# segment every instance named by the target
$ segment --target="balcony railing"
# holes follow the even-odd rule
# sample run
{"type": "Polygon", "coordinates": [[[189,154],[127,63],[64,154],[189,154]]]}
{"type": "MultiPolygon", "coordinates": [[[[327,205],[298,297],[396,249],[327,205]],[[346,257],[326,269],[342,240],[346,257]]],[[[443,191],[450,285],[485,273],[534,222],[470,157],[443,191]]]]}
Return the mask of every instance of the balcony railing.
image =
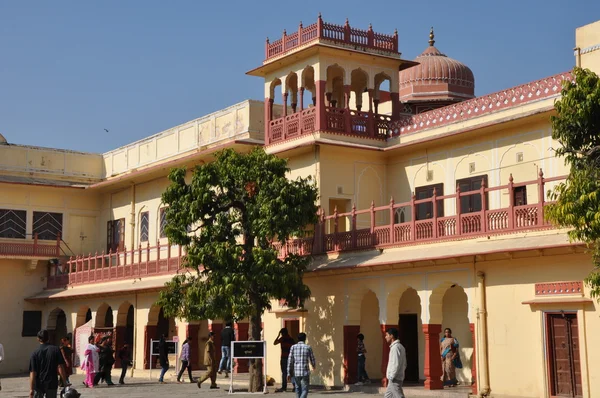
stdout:
{"type": "Polygon", "coordinates": [[[267,38],[265,50],[265,64],[272,58],[282,55],[302,46],[315,41],[320,40],[372,49],[389,53],[398,53],[398,35],[395,31],[393,35],[388,35],[374,32],[370,26],[368,30],[363,30],[351,27],[348,21],[343,25],[338,25],[324,22],[319,14],[317,22],[306,27],[300,23],[298,30],[288,35],[284,30],[283,37],[271,43],[267,38]]]}
{"type": "Polygon", "coordinates": [[[59,234],[56,241],[42,241],[48,243],[40,243],[38,239],[38,235],[34,233],[33,240],[0,238],[0,257],[49,258],[58,257],[60,254],[60,244],[61,240],[59,234]]]}
{"type": "Polygon", "coordinates": [[[51,265],[47,288],[59,288],[67,285],[78,285],[92,283],[97,283],[175,273],[180,269],[185,257],[184,248],[180,246],[159,243],[151,247],[148,243],[145,248],[140,245],[137,249],[112,252],[73,257],[65,264],[51,265]]]}
{"type": "Polygon", "coordinates": [[[418,200],[414,197],[408,202],[396,204],[392,198],[389,205],[375,207],[373,203],[370,208],[342,213],[338,213],[336,208],[333,215],[325,216],[321,213],[312,237],[292,240],[283,244],[276,245],[282,258],[289,254],[310,255],[332,252],[378,248],[389,246],[409,245],[446,240],[455,240],[553,227],[544,217],[544,208],[548,203],[544,201],[546,183],[564,180],[565,176],[544,178],[540,169],[538,180],[514,183],[511,175],[508,185],[487,188],[483,181],[480,189],[463,193],[457,188],[455,193],[448,195],[437,195],[435,189],[432,198],[418,200]],[[515,189],[521,189],[524,193],[526,188],[535,186],[538,199],[536,203],[519,205],[515,205],[515,189]],[[481,206],[477,211],[461,212],[461,199],[469,199],[476,195],[481,206]],[[508,206],[489,209],[488,197],[497,194],[496,199],[501,201],[504,193],[508,194],[508,206]],[[445,200],[450,202],[449,207],[454,207],[456,214],[448,216],[438,216],[438,206],[446,204],[445,200]],[[424,219],[417,220],[415,216],[419,205],[425,205],[433,212],[424,219]],[[396,221],[402,211],[412,220],[404,222],[396,221]]]}

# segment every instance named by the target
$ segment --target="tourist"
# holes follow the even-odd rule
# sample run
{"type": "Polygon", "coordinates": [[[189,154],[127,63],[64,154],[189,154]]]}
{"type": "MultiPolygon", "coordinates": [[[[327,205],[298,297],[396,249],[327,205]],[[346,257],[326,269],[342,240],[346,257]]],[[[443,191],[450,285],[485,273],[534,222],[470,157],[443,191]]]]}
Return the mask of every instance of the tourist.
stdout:
{"type": "Polygon", "coordinates": [[[121,348],[118,352],[118,358],[120,359],[121,367],[121,373],[119,381],[119,384],[125,384],[124,381],[128,367],[131,365],[131,355],[129,349],[129,344],[126,342],[121,348]]]}
{"type": "MultiPolygon", "coordinates": [[[[291,348],[295,343],[294,339],[289,335],[287,328],[282,328],[279,333],[273,344],[281,346],[281,351],[280,366],[282,374],[282,387],[274,392],[285,392],[287,389],[287,365],[289,354],[291,348]]],[[[294,388],[292,392],[296,391],[295,390],[295,384],[294,388]]]]}
{"type": "MultiPolygon", "coordinates": [[[[4,360],[5,357],[3,345],[0,342],[0,366],[4,360]]],[[[1,381],[0,379],[0,391],[2,390],[1,381]]]]}
{"type": "MultiPolygon", "coordinates": [[[[73,373],[73,350],[71,347],[70,341],[68,337],[61,338],[61,343],[60,350],[63,356],[65,363],[65,371],[67,378],[67,383],[70,384],[70,377],[73,373]]],[[[62,387],[66,387],[63,384],[62,387]]]]}
{"type": "Polygon", "coordinates": [[[225,328],[221,332],[221,351],[222,357],[220,362],[219,367],[218,373],[221,374],[224,370],[225,374],[225,377],[228,377],[231,370],[230,345],[231,346],[231,341],[235,341],[235,335],[234,331],[232,327],[232,322],[228,321],[225,328]]]}
{"type": "Polygon", "coordinates": [[[312,348],[309,345],[305,344],[306,338],[306,333],[298,333],[298,343],[291,347],[287,366],[288,380],[290,381],[293,376],[297,398],[306,398],[309,392],[310,374],[309,362],[314,371],[316,363],[312,348]]]}
{"type": "Polygon", "coordinates": [[[94,337],[92,334],[88,339],[88,345],[84,353],[84,359],[81,365],[81,369],[86,372],[86,377],[84,382],[83,382],[86,387],[93,388],[95,376],[95,372],[100,372],[99,362],[98,347],[94,343],[94,337]]]}
{"type": "Polygon", "coordinates": [[[367,350],[364,343],[364,335],[361,333],[357,335],[357,348],[358,362],[357,383],[354,384],[359,386],[365,384],[370,384],[370,380],[368,375],[366,371],[366,356],[367,350]]]}
{"type": "Polygon", "coordinates": [[[177,382],[181,384],[181,378],[184,372],[187,368],[190,381],[193,384],[192,369],[190,358],[190,347],[189,343],[191,338],[187,337],[184,341],[182,345],[181,356],[180,354],[181,368],[177,377],[177,382]]]}
{"type": "Polygon", "coordinates": [[[444,331],[444,335],[440,341],[440,348],[443,367],[443,380],[444,386],[455,387],[459,384],[456,378],[456,368],[462,368],[462,363],[459,356],[458,350],[459,344],[457,339],[452,336],[452,332],[450,328],[446,328],[444,331]]]}
{"type": "Polygon", "coordinates": [[[161,372],[159,378],[159,382],[165,385],[164,378],[165,373],[169,370],[168,351],[166,342],[166,338],[165,334],[162,334],[159,341],[159,362],[161,366],[161,372]]]}
{"type": "Polygon", "coordinates": [[[398,341],[398,330],[395,328],[390,328],[386,331],[385,338],[386,342],[390,345],[389,358],[386,373],[386,377],[388,380],[388,385],[383,398],[405,398],[402,387],[404,379],[406,367],[406,352],[404,346],[398,341]]]}
{"type": "Polygon", "coordinates": [[[203,376],[199,379],[197,384],[198,388],[201,388],[201,384],[205,381],[210,378],[211,380],[211,384],[210,389],[217,389],[219,388],[216,383],[216,352],[214,342],[214,332],[209,332],[207,341],[205,345],[204,356],[204,363],[207,367],[207,370],[203,376]]]}
{"type": "Polygon", "coordinates": [[[94,380],[94,385],[98,385],[101,381],[105,381],[107,385],[111,386],[115,384],[112,381],[111,375],[111,371],[115,361],[114,357],[114,353],[112,349],[110,337],[104,337],[101,341],[99,349],[99,362],[100,370],[96,374],[94,380]]]}
{"type": "Polygon", "coordinates": [[[48,344],[49,336],[47,330],[43,329],[38,332],[37,337],[40,344],[38,348],[31,354],[29,367],[30,377],[30,389],[29,398],[56,398],[58,389],[57,370],[63,383],[67,385],[63,356],[57,346],[48,344]]]}

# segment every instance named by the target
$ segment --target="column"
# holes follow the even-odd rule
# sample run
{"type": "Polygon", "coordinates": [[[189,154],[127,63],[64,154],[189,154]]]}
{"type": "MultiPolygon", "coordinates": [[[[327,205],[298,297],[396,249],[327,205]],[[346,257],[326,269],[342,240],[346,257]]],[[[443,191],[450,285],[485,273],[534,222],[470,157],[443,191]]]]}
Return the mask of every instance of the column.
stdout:
{"type": "Polygon", "coordinates": [[[350,112],[350,106],[349,108],[351,93],[351,86],[349,85],[344,85],[344,103],[345,113],[344,111],[345,117],[345,132],[349,134],[352,133],[352,122],[350,112]]]}
{"type": "Polygon", "coordinates": [[[392,105],[392,120],[393,120],[399,117],[400,113],[400,108],[399,93],[395,92],[390,93],[392,105]]]}
{"type": "MultiPolygon", "coordinates": [[[[317,122],[315,127],[317,131],[321,131],[326,130],[327,123],[326,122],[325,102],[324,99],[325,98],[326,82],[324,81],[320,80],[316,82],[316,102],[315,107],[317,108],[316,113],[317,111],[317,122]]],[[[330,99],[330,92],[329,97],[330,99]]]]}
{"type": "Polygon", "coordinates": [[[394,328],[398,329],[398,325],[381,324],[381,329],[383,342],[382,349],[382,354],[381,371],[383,376],[381,382],[383,387],[387,387],[388,384],[388,380],[386,376],[387,367],[389,359],[389,351],[390,353],[389,343],[385,340],[386,330],[390,328],[394,328]]]}
{"type": "Polygon", "coordinates": [[[423,324],[423,330],[425,337],[425,355],[424,374],[426,379],[425,382],[425,389],[432,390],[444,388],[441,380],[442,374],[442,365],[439,344],[440,334],[442,330],[442,326],[439,324],[423,324]]]}
{"type": "Polygon", "coordinates": [[[265,99],[264,105],[264,109],[265,131],[265,135],[264,139],[265,141],[265,145],[268,145],[270,142],[270,130],[269,132],[270,123],[272,116],[273,100],[267,97],[265,99]]]}
{"type": "Polygon", "coordinates": [[[150,341],[156,337],[157,331],[157,325],[145,325],[144,338],[144,369],[150,369],[156,362],[156,357],[152,357],[152,361],[150,361],[150,341]]]}
{"type": "MultiPolygon", "coordinates": [[[[113,340],[117,355],[119,351],[125,342],[127,330],[126,326],[116,326],[114,329],[114,333],[113,340]]],[[[122,368],[121,361],[116,354],[115,357],[115,363],[114,368],[122,368]]],[[[131,351],[132,346],[132,342],[128,342],[131,351]]]]}
{"type": "Polygon", "coordinates": [[[477,395],[478,390],[476,389],[478,388],[477,383],[477,378],[476,363],[477,365],[476,356],[476,341],[475,326],[473,322],[469,324],[472,337],[473,352],[471,362],[471,371],[473,383],[472,386],[472,394],[477,395]]]}
{"type": "Polygon", "coordinates": [[[304,109],[303,105],[304,97],[304,93],[305,89],[304,87],[300,87],[299,90],[299,99],[300,111],[303,111],[304,109]]]}
{"type": "Polygon", "coordinates": [[[345,372],[344,377],[344,384],[349,385],[357,382],[357,367],[358,365],[356,349],[357,340],[357,336],[360,332],[360,325],[344,325],[343,331],[344,341],[343,351],[344,359],[344,368],[345,372]]]}
{"type": "Polygon", "coordinates": [[[287,115],[287,107],[288,93],[286,92],[282,94],[283,102],[283,117],[285,118],[287,115]]]}
{"type": "Polygon", "coordinates": [[[199,337],[200,325],[198,324],[188,324],[186,327],[186,337],[192,340],[189,342],[190,348],[190,360],[189,362],[193,370],[197,370],[200,363],[200,359],[204,355],[200,351],[200,341],[199,337]]]}
{"type": "MultiPolygon", "coordinates": [[[[236,332],[236,341],[247,341],[249,338],[249,322],[240,322],[235,324],[236,332]]],[[[238,373],[249,373],[249,360],[237,360],[237,365],[233,371],[237,374],[238,373]]]]}

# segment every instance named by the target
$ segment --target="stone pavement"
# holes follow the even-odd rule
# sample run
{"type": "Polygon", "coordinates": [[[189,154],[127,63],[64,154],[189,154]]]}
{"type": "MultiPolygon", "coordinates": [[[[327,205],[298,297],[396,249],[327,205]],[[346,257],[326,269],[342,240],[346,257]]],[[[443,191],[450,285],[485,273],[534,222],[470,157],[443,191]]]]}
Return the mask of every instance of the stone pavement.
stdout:
{"type": "MultiPolygon", "coordinates": [[[[220,375],[217,379],[217,383],[221,389],[215,390],[209,389],[210,382],[205,382],[199,390],[195,384],[187,382],[180,384],[176,383],[174,375],[168,376],[174,372],[169,372],[166,379],[168,384],[159,384],[155,379],[141,378],[133,378],[125,379],[126,385],[117,385],[109,387],[104,384],[92,389],[85,388],[83,384],[83,375],[71,375],[71,382],[81,395],[81,398],[108,398],[112,397],[143,398],[200,397],[211,398],[224,397],[228,396],[229,380],[220,375]]],[[[366,398],[365,396],[377,397],[382,395],[382,391],[374,385],[360,387],[351,386],[345,390],[334,390],[312,389],[309,395],[316,395],[325,398],[329,395],[341,395],[345,398],[366,398]]],[[[29,396],[28,377],[24,375],[17,376],[2,376],[2,391],[0,391],[0,397],[25,398],[29,396]]],[[[471,388],[463,387],[439,391],[427,391],[420,387],[405,387],[405,397],[447,397],[466,398],[469,394],[471,388]]],[[[247,391],[247,375],[237,375],[233,386],[236,391],[245,392],[244,396],[248,396],[247,391]]],[[[274,394],[274,397],[285,398],[295,398],[296,394],[288,393],[274,394]]],[[[268,387],[268,394],[274,393],[276,387],[268,387]]],[[[194,378],[199,376],[203,373],[199,371],[193,374],[194,378]]],[[[114,377],[117,372],[113,372],[113,380],[118,380],[118,376],[114,377]]]]}

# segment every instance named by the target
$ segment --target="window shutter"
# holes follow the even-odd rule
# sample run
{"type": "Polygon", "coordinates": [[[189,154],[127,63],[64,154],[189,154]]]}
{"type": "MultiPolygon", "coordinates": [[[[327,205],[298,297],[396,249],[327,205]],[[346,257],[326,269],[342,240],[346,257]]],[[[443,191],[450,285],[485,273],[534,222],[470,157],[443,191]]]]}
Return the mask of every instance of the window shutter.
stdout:
{"type": "Polygon", "coordinates": [[[107,222],[107,242],[106,251],[109,252],[113,246],[113,222],[112,220],[107,222]]]}
{"type": "Polygon", "coordinates": [[[118,250],[120,251],[124,251],[125,247],[124,243],[125,241],[125,220],[126,219],[122,218],[118,220],[119,228],[119,235],[118,250]]]}

